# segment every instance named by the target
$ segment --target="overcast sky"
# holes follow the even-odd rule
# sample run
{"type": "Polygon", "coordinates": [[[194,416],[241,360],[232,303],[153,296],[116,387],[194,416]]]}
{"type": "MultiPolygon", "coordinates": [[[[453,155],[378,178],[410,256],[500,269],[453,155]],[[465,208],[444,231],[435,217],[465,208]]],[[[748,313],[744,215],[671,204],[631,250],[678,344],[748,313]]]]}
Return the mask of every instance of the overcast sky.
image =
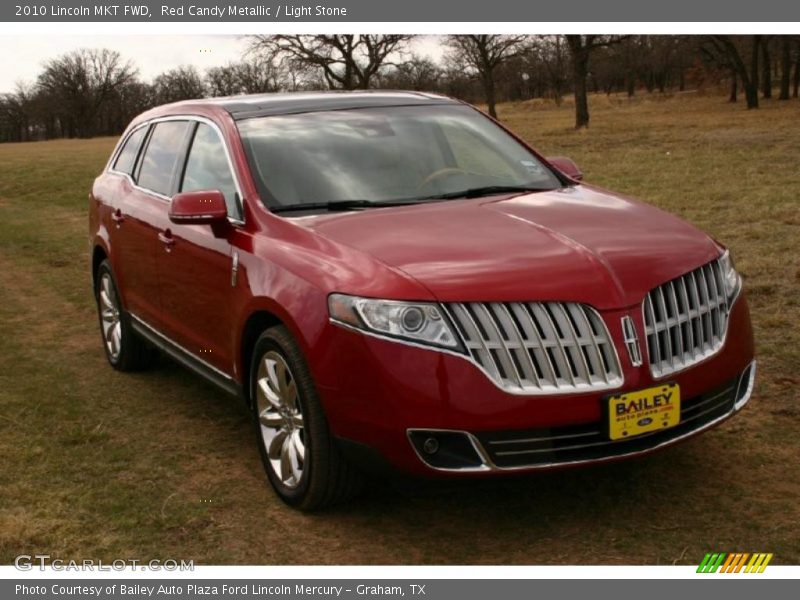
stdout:
{"type": "MultiPolygon", "coordinates": [[[[96,35],[26,36],[0,35],[0,56],[5,57],[0,68],[0,93],[13,91],[17,81],[33,82],[40,71],[43,63],[49,59],[78,48],[106,48],[119,51],[124,58],[132,60],[140,70],[140,78],[149,82],[159,73],[182,64],[194,65],[200,70],[239,60],[246,46],[246,39],[242,36],[222,35],[218,36],[165,34],[161,35],[122,35],[112,36],[96,35]]],[[[412,50],[420,54],[430,56],[435,60],[441,57],[438,40],[433,36],[420,36],[413,41],[412,50]]]]}

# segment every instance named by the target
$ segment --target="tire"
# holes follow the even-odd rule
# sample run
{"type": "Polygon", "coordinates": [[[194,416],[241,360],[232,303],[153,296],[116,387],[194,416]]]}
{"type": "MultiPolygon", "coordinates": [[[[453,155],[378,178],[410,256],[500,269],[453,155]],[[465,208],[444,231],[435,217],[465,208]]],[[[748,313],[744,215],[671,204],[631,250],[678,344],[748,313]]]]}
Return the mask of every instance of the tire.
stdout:
{"type": "Polygon", "coordinates": [[[260,455],[268,478],[274,490],[285,503],[305,511],[317,510],[346,500],[356,495],[363,486],[363,475],[344,458],[331,435],[314,382],[298,345],[285,327],[277,326],[265,331],[256,342],[250,369],[250,394],[253,418],[260,455]]]}
{"type": "Polygon", "coordinates": [[[156,351],[150,346],[132,329],[129,315],[123,309],[115,277],[107,258],[99,265],[95,279],[95,297],[97,306],[101,337],[106,357],[113,368],[126,372],[143,370],[154,363],[156,351]]]}

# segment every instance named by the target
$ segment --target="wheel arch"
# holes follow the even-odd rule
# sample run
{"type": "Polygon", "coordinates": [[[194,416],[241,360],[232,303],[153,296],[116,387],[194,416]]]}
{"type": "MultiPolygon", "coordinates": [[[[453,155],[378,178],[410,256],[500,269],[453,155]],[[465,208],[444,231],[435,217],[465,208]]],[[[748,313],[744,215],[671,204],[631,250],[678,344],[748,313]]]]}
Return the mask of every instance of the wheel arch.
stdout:
{"type": "Polygon", "coordinates": [[[93,290],[96,285],[97,272],[100,265],[103,261],[109,258],[109,254],[104,246],[98,243],[95,243],[92,253],[92,269],[91,273],[93,288],[93,290]]]}
{"type": "Polygon", "coordinates": [[[241,386],[243,398],[249,407],[252,401],[250,390],[250,372],[253,352],[257,341],[263,332],[272,327],[284,325],[295,338],[301,346],[305,345],[303,341],[297,332],[297,328],[289,316],[275,306],[260,305],[251,308],[242,328],[238,346],[239,350],[239,362],[241,377],[241,386]]]}

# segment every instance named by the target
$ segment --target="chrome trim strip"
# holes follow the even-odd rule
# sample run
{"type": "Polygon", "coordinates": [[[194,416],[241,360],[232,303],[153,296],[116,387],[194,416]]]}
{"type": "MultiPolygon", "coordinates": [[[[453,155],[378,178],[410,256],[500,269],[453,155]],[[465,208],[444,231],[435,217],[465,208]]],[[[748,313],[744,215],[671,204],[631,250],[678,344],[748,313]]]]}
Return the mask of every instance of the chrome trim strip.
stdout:
{"type": "Polygon", "coordinates": [[[223,378],[232,382],[236,382],[234,378],[194,354],[164,334],[157,330],[146,322],[134,314],[129,313],[130,317],[136,321],[140,325],[172,346],[181,351],[199,363],[204,367],[223,378]]]}
{"type": "MultiPolygon", "coordinates": [[[[756,370],[757,364],[755,360],[750,364],[749,379],[746,390],[741,400],[735,401],[734,408],[736,411],[740,410],[748,403],[754,389],[756,370]]],[[[738,397],[741,384],[741,380],[736,390],[736,397],[738,397]]]]}
{"type": "Polygon", "coordinates": [[[632,366],[639,367],[642,365],[642,355],[641,348],[633,319],[628,315],[624,315],[621,320],[624,341],[627,349],[632,366]]]}
{"type": "Polygon", "coordinates": [[[133,133],[144,127],[148,127],[152,124],[167,121],[192,121],[209,125],[216,133],[224,149],[226,158],[237,192],[237,202],[243,219],[239,219],[229,216],[228,219],[232,224],[240,226],[245,224],[244,217],[244,200],[238,175],[236,171],[224,136],[219,126],[213,120],[197,115],[184,114],[186,115],[171,115],[153,118],[138,124],[128,132],[115,149],[105,167],[105,172],[125,177],[135,189],[171,203],[171,198],[165,195],[138,185],[129,174],[113,169],[113,165],[126,142],[133,133]]]}
{"type": "Polygon", "coordinates": [[[584,437],[593,436],[598,434],[600,430],[593,430],[595,431],[575,434],[568,434],[564,435],[539,438],[523,438],[511,440],[495,440],[488,443],[492,446],[497,445],[503,445],[521,443],[532,443],[549,442],[553,441],[584,437]]]}
{"type": "MultiPolygon", "coordinates": [[[[598,464],[648,454],[665,447],[672,445],[709,429],[735,415],[746,405],[750,398],[753,390],[755,377],[756,362],[754,359],[749,366],[751,375],[746,393],[741,402],[726,413],[700,427],[646,449],[634,452],[590,459],[547,463],[509,467],[500,467],[492,462],[477,438],[469,432],[458,430],[439,430],[419,428],[408,429],[407,431],[434,431],[464,433],[470,436],[473,445],[477,443],[476,450],[484,462],[480,467],[457,469],[434,468],[420,458],[425,466],[434,470],[452,472],[475,472],[496,471],[501,472],[532,471],[590,464],[598,464]]],[[[418,456],[415,447],[411,444],[418,456]]]]}

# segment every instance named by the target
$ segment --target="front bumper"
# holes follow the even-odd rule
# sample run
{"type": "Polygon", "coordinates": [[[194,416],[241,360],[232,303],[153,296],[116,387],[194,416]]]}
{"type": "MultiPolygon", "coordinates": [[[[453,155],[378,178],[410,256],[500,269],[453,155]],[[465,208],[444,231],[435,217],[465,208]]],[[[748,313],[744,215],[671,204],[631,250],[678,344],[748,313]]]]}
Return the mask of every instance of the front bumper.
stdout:
{"type": "Polygon", "coordinates": [[[723,347],[713,356],[668,378],[680,385],[683,400],[681,423],[674,428],[627,440],[611,442],[604,435],[603,400],[608,394],[636,390],[663,383],[652,377],[646,359],[640,367],[629,362],[621,327],[612,326],[628,314],[636,317],[635,310],[607,311],[603,315],[623,365],[624,383],[617,390],[554,396],[532,396],[509,394],[498,388],[474,364],[461,357],[365,335],[333,325],[324,334],[327,348],[310,363],[334,435],[371,449],[398,470],[420,475],[476,475],[551,468],[618,459],[649,452],[707,430],[738,412],[751,396],[755,370],[752,333],[746,299],[741,295],[729,315],[728,334],[723,347]],[[456,457],[452,463],[431,461],[422,449],[426,437],[416,432],[438,432],[445,449],[456,457]],[[475,451],[469,460],[457,460],[471,448],[475,451]]]}
{"type": "Polygon", "coordinates": [[[711,428],[729,418],[744,407],[752,393],[755,379],[756,363],[752,362],[740,376],[709,392],[682,402],[680,423],[675,427],[626,440],[612,441],[606,435],[601,422],[555,428],[472,433],[413,430],[409,432],[409,438],[421,461],[431,468],[442,471],[479,472],[489,470],[504,471],[542,469],[570,466],[621,459],[654,451],[678,442],[711,428]],[[424,442],[445,435],[455,435],[463,436],[470,446],[442,458],[440,448],[433,454],[427,454],[424,442]]]}

